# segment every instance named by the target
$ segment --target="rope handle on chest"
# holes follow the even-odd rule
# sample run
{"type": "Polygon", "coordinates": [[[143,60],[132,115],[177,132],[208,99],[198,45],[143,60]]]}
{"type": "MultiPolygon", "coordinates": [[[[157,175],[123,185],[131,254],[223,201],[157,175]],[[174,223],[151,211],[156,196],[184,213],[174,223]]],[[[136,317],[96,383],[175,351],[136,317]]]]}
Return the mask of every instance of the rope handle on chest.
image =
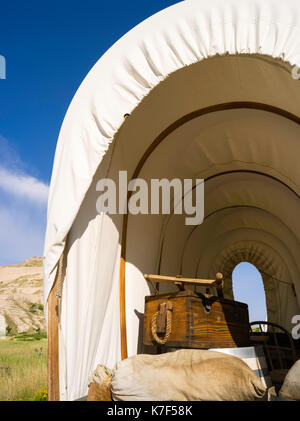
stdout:
{"type": "Polygon", "coordinates": [[[160,306],[159,311],[155,312],[152,317],[151,322],[151,332],[154,339],[158,344],[163,345],[166,343],[171,333],[172,329],[172,314],[173,308],[172,303],[168,302],[166,303],[161,303],[160,306]],[[162,330],[160,325],[160,329],[158,329],[158,319],[160,316],[160,320],[159,321],[161,325],[161,320],[164,319],[165,323],[165,332],[163,337],[158,337],[158,333],[162,330]]]}

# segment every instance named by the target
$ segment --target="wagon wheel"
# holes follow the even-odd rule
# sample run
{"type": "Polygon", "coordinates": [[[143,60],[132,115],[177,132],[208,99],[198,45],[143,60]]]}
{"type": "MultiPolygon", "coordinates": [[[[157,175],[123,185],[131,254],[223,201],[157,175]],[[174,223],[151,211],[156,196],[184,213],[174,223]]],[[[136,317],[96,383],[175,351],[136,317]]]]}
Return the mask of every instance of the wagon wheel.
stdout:
{"type": "Polygon", "coordinates": [[[282,384],[287,373],[292,365],[297,360],[295,346],[293,340],[290,334],[286,329],[279,325],[268,321],[254,321],[249,324],[250,332],[250,342],[257,344],[263,345],[270,372],[271,381],[275,384],[282,384]],[[278,333],[283,333],[288,339],[289,346],[280,345],[278,341],[278,333]],[[252,328],[254,326],[259,326],[259,334],[255,335],[252,328]],[[282,358],[290,353],[292,364],[289,364],[286,358],[282,358]],[[276,367],[275,360],[280,367],[276,367]],[[273,338],[273,343],[271,343],[271,338],[273,338]],[[264,325],[267,329],[263,329],[264,325]]]}

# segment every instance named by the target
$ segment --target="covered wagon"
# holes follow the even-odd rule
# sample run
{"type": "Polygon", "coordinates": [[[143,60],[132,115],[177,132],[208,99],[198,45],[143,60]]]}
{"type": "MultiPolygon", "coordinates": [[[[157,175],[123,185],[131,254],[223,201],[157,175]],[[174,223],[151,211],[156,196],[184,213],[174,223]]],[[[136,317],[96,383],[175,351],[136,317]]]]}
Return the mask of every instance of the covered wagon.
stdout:
{"type": "Polygon", "coordinates": [[[212,279],[218,271],[224,273],[224,298],[233,299],[231,273],[240,261],[252,262],[262,273],[266,296],[268,319],[291,330],[293,315],[300,314],[299,203],[300,179],[299,165],[300,139],[300,56],[300,5],[298,0],[210,0],[186,0],[157,13],[133,29],[108,50],[87,75],[71,103],[62,126],[57,146],[50,189],[44,265],[44,287],[48,326],[49,354],[49,399],[54,400],[76,400],[86,395],[89,375],[99,363],[112,368],[119,360],[142,352],[142,319],[145,297],[153,292],[151,284],[144,277],[144,273],[212,279]],[[120,211],[113,214],[97,212],[98,182],[104,179],[118,180],[120,171],[126,171],[129,181],[138,177],[150,183],[150,179],[203,179],[205,184],[205,202],[203,222],[196,225],[186,225],[184,214],[165,214],[123,213],[129,196],[123,195],[119,204],[120,211]]]}

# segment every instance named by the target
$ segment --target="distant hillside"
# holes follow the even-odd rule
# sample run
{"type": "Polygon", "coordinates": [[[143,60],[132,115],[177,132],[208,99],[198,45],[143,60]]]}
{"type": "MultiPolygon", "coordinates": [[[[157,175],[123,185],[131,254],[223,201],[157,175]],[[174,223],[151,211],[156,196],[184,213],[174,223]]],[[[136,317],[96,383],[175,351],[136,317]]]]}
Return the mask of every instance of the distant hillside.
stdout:
{"type": "MultiPolygon", "coordinates": [[[[34,256],[34,257],[27,259],[22,263],[13,265],[2,266],[5,267],[42,267],[43,265],[43,259],[40,257],[38,257],[34,256]]],[[[1,269],[1,265],[0,267],[1,269]]]]}
{"type": "Polygon", "coordinates": [[[12,265],[0,266],[0,337],[5,336],[7,329],[13,333],[27,332],[30,331],[34,332],[36,329],[45,330],[45,326],[43,306],[43,273],[42,258],[38,257],[33,257],[20,264],[12,265]]]}

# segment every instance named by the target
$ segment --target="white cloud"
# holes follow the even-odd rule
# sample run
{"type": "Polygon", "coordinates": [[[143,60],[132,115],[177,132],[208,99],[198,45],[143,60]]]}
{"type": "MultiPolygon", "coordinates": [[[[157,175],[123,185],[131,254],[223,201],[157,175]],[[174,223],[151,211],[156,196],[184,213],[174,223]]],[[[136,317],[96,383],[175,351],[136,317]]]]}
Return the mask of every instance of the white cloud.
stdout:
{"type": "Polygon", "coordinates": [[[0,206],[0,265],[20,263],[26,259],[33,256],[42,256],[43,250],[45,223],[45,209],[43,212],[41,206],[39,211],[32,212],[31,207],[27,208],[24,206],[19,207],[10,206],[6,207],[0,206]]]}
{"type": "Polygon", "coordinates": [[[4,167],[0,166],[0,187],[7,193],[14,196],[21,198],[25,198],[30,201],[42,205],[47,203],[48,194],[49,190],[49,186],[35,178],[31,176],[24,174],[19,174],[15,172],[10,171],[4,167]]]}
{"type": "Polygon", "coordinates": [[[48,196],[49,186],[45,183],[35,177],[29,175],[27,170],[28,166],[22,160],[11,146],[7,140],[0,135],[0,265],[19,263],[32,256],[41,256],[43,252],[44,236],[46,224],[46,207],[48,196]]]}

